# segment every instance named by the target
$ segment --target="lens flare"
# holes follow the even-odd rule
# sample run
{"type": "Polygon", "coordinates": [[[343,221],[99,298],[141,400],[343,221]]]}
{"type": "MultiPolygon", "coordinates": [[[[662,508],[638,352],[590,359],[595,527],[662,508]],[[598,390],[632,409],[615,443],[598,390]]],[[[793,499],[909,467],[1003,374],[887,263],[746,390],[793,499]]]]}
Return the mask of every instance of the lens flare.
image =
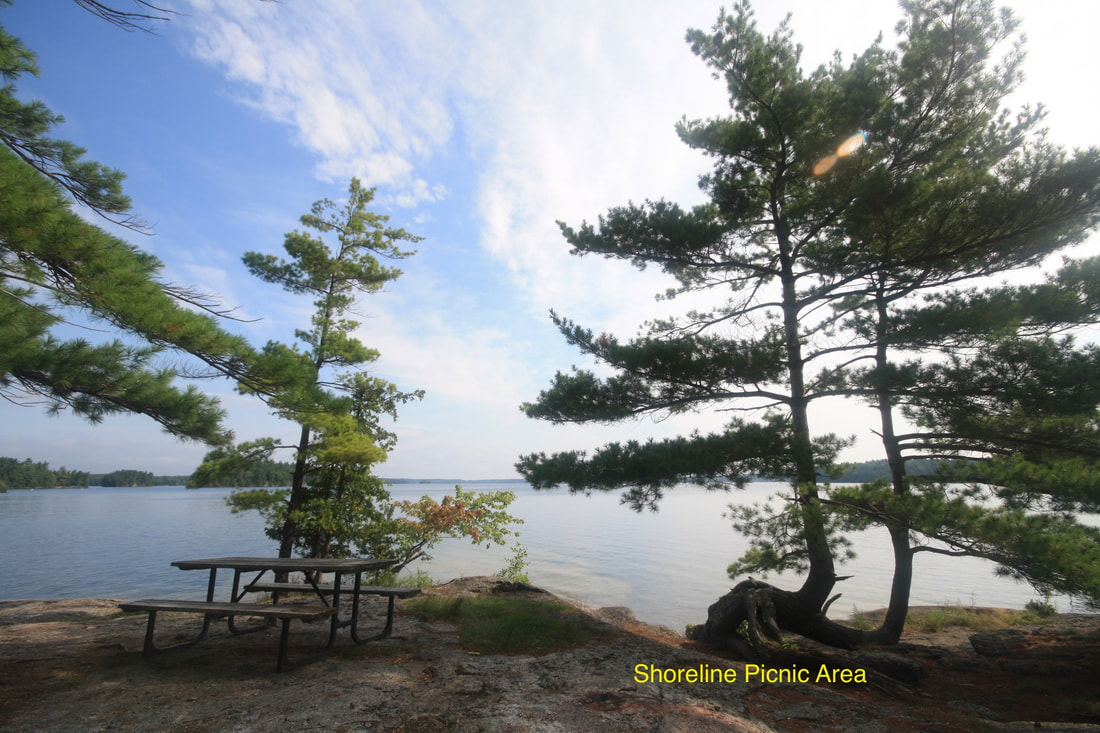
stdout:
{"type": "Polygon", "coordinates": [[[859,132],[846,139],[837,149],[836,155],[840,157],[846,157],[860,148],[863,144],[865,140],[865,133],[859,132]]]}
{"type": "Polygon", "coordinates": [[[838,156],[832,154],[822,159],[815,164],[812,171],[814,176],[819,176],[826,173],[835,165],[838,160],[838,156]]]}
{"type": "Polygon", "coordinates": [[[811,173],[815,176],[820,176],[826,173],[833,168],[840,158],[848,156],[858,150],[864,144],[867,135],[861,131],[844,140],[837,149],[835,154],[831,154],[818,161],[813,168],[811,173]]]}

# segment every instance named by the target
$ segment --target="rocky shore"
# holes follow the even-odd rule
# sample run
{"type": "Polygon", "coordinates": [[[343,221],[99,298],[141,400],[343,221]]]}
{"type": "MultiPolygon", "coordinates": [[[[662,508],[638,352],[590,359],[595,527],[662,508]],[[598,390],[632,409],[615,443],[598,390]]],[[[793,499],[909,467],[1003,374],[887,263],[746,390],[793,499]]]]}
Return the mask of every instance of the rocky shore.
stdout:
{"type": "MultiPolygon", "coordinates": [[[[454,626],[399,614],[392,639],[357,647],[341,639],[336,650],[319,662],[279,675],[273,673],[276,631],[232,637],[221,622],[202,644],[145,660],[141,654],[145,616],[120,616],[114,599],[0,602],[0,731],[305,731],[454,732],[649,731],[706,733],[710,731],[1100,731],[1100,617],[1065,613],[1036,626],[979,634],[959,628],[908,637],[892,650],[843,654],[807,647],[792,650],[790,660],[756,667],[711,653],[667,629],[640,624],[626,608],[586,610],[620,632],[587,645],[537,656],[476,654],[460,646],[454,626]],[[820,668],[864,670],[859,680],[819,678],[820,668]]],[[[475,578],[456,581],[427,591],[436,594],[516,594],[535,599],[562,600],[531,587],[497,579],[475,578]]],[[[170,613],[163,618],[164,639],[191,634],[197,619],[170,613]]],[[[325,628],[296,625],[293,642],[304,649],[324,638],[325,628]]],[[[364,623],[379,617],[379,607],[364,609],[364,623]]]]}

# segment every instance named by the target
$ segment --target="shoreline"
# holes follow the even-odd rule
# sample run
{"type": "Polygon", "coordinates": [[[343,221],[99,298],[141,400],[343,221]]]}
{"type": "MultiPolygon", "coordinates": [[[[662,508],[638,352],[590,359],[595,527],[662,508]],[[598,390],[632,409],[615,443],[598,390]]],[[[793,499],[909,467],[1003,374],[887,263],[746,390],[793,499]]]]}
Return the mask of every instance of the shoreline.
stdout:
{"type": "MultiPolygon", "coordinates": [[[[866,683],[818,680],[820,665],[838,666],[843,659],[837,653],[806,648],[795,661],[751,666],[639,621],[623,606],[582,610],[619,630],[609,639],[539,655],[473,654],[462,646],[453,626],[398,613],[394,638],[357,647],[342,639],[325,659],[280,675],[273,674],[276,640],[270,631],[235,638],[218,622],[202,644],[146,659],[141,654],[145,615],[119,616],[115,598],[0,601],[0,730],[64,731],[121,729],[179,731],[304,729],[396,731],[554,731],[599,728],[605,733],[661,728],[668,731],[845,731],[857,728],[899,730],[929,727],[942,731],[1031,730],[1038,721],[1044,730],[1100,730],[1100,705],[1093,680],[1100,663],[1100,614],[1060,614],[1039,625],[980,633],[958,628],[906,636],[897,648],[858,652],[845,663],[866,670],[866,683]],[[903,682],[873,669],[889,657],[925,671],[919,682],[903,682]],[[637,667],[662,671],[660,678],[637,678],[637,667]],[[703,670],[705,676],[689,682],[689,669],[703,670]]],[[[491,578],[460,579],[426,591],[430,595],[472,595],[517,592],[491,578]]],[[[158,635],[185,635],[196,623],[186,615],[168,614],[158,622],[158,635]]],[[[295,624],[291,642],[307,648],[327,635],[319,625],[295,624]]],[[[541,591],[526,595],[579,605],[541,591]]],[[[362,618],[375,617],[382,607],[371,603],[362,618]]]]}

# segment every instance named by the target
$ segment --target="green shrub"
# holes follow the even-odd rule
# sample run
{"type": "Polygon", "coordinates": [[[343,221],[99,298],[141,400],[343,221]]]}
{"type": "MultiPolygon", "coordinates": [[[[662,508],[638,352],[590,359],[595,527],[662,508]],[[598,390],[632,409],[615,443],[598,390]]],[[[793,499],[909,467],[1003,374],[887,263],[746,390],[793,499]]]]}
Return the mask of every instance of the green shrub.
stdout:
{"type": "Polygon", "coordinates": [[[436,585],[436,581],[421,569],[417,569],[416,571],[410,574],[399,575],[391,572],[385,572],[379,573],[375,582],[377,585],[395,587],[418,588],[428,588],[436,585]]]}
{"type": "Polygon", "coordinates": [[[947,604],[930,609],[917,611],[911,610],[907,618],[905,627],[906,631],[927,632],[937,632],[947,627],[955,626],[981,631],[991,631],[1032,622],[1034,618],[1026,611],[991,608],[981,608],[947,604]]]}
{"type": "Polygon", "coordinates": [[[507,565],[496,574],[499,576],[526,583],[530,583],[530,579],[526,571],[529,564],[526,559],[528,553],[526,547],[518,543],[513,546],[512,554],[507,565]]]}
{"type": "Polygon", "coordinates": [[[1040,618],[1046,618],[1055,614],[1057,611],[1056,607],[1051,603],[1048,595],[1042,600],[1035,599],[1028,602],[1025,606],[1025,610],[1032,613],[1040,618]]]}
{"type": "Polygon", "coordinates": [[[467,647],[485,653],[518,653],[547,652],[587,643],[595,638],[608,638],[619,633],[614,628],[600,622],[566,604],[541,602],[524,599],[482,597],[448,598],[424,596],[408,601],[404,608],[422,620],[439,620],[456,624],[459,628],[459,642],[467,647]]]}

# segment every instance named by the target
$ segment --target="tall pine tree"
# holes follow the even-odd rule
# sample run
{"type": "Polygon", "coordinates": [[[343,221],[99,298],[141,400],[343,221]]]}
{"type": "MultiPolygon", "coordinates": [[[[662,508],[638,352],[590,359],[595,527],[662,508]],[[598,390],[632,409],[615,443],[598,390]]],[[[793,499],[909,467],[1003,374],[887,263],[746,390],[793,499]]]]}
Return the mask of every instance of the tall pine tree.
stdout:
{"type": "MultiPolygon", "coordinates": [[[[605,380],[583,370],[559,375],[535,403],[523,407],[530,416],[559,422],[614,421],[645,413],[676,412],[712,406],[773,410],[763,420],[732,422],[724,433],[645,443],[610,444],[590,456],[580,452],[522,457],[518,468],[539,488],[565,483],[575,490],[624,488],[636,504],[657,501],[664,489],[684,480],[740,482],[748,474],[794,477],[778,509],[751,506],[741,511],[737,526],[751,538],[751,550],[731,568],[731,576],[795,568],[806,573],[802,588],[788,592],[750,578],[713,606],[703,635],[715,643],[735,643],[743,621],[755,640],[782,627],[836,645],[896,640],[908,601],[911,526],[886,515],[877,518],[890,529],[899,561],[887,623],[871,634],[841,627],[825,617],[837,580],[836,561],[848,557],[843,532],[853,527],[852,515],[820,480],[834,472],[833,459],[844,441],[832,436],[812,437],[807,406],[817,399],[862,396],[878,399],[884,420],[893,415],[893,403],[874,392],[878,370],[857,381],[853,371],[895,349],[866,310],[967,278],[1031,264],[1053,249],[1079,239],[1096,218],[1098,161],[1090,151],[1071,158],[1029,137],[1041,114],[1028,110],[1013,119],[998,107],[1019,80],[1020,48],[1013,46],[999,65],[992,60],[995,49],[1013,38],[1015,22],[979,0],[907,1],[896,52],[876,44],[845,66],[839,59],[806,75],[786,23],[770,37],[757,32],[747,2],[720,17],[712,32],[689,31],[691,47],[728,85],[732,116],[679,124],[681,139],[715,159],[714,170],[700,180],[711,201],[687,211],[665,200],[613,209],[594,226],[561,227],[575,254],[593,253],[661,267],[680,281],[680,292],[725,289],[733,292],[725,306],[660,322],[627,344],[553,316],[567,340],[617,372],[605,380]]],[[[895,489],[908,493],[903,472],[895,489]]]]}
{"type": "Polygon", "coordinates": [[[268,517],[268,534],[280,541],[280,556],[289,557],[296,550],[308,556],[340,556],[384,545],[385,539],[375,534],[385,527],[392,511],[383,482],[372,473],[373,466],[383,461],[397,438],[379,422],[385,414],[395,418],[398,403],[422,396],[420,391],[403,393],[394,385],[362,370],[380,355],[352,336],[359,324],[348,317],[361,294],[377,292],[401,274],[397,269],[383,266],[379,258],[402,259],[413,253],[399,249],[403,242],[416,242],[421,238],[387,225],[388,217],[367,210],[375,192],[352,179],[346,203],[339,205],[326,199],[315,203],[310,213],[300,217],[304,230],[287,233],[283,247],[289,259],[249,251],[242,259],[252,274],[293,294],[312,296],[315,310],[308,328],[295,331],[296,345],[268,342],[257,362],[259,371],[272,379],[263,396],[276,414],[301,426],[296,444],[282,447],[272,438],[210,452],[191,481],[197,484],[260,459],[268,459],[280,447],[292,449],[294,470],[289,491],[243,490],[234,494],[230,503],[239,510],[256,508],[268,517]]]}

